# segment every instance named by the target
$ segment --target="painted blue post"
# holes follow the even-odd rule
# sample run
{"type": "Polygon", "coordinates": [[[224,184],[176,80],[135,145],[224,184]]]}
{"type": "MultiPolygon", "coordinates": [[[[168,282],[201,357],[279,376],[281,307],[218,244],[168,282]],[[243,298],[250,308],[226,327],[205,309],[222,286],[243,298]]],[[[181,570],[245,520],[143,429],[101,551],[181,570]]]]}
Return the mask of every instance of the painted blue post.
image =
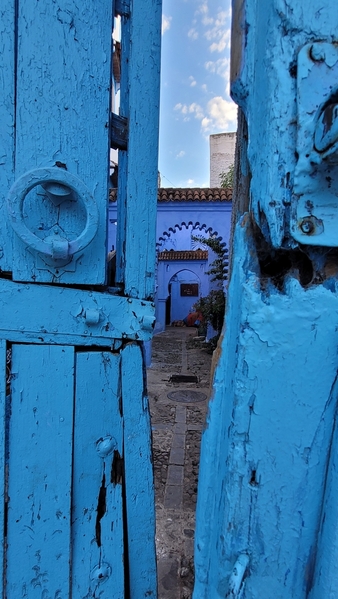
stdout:
{"type": "Polygon", "coordinates": [[[119,167],[119,200],[121,207],[121,222],[117,223],[118,232],[117,247],[117,282],[124,285],[126,296],[154,298],[155,254],[155,231],[148,224],[156,222],[157,194],[159,108],[160,49],[161,0],[144,0],[132,4],[133,8],[128,21],[125,16],[122,20],[122,57],[121,90],[123,97],[121,104],[121,114],[128,119],[129,128],[128,132],[127,151],[120,151],[121,159],[119,167]],[[128,72],[124,73],[127,60],[128,72]],[[134,258],[126,260],[127,255],[134,258]],[[148,18],[147,27],[144,22],[148,18]]]}
{"type": "Polygon", "coordinates": [[[336,506],[338,483],[336,474],[337,346],[338,339],[337,260],[336,221],[338,214],[337,106],[338,102],[337,3],[330,1],[324,8],[318,0],[302,0],[290,6],[277,0],[259,2],[234,0],[233,8],[232,57],[232,94],[240,108],[232,263],[225,330],[213,383],[213,392],[202,442],[195,548],[196,581],[193,598],[228,597],[246,599],[290,599],[319,599],[337,596],[336,558],[338,549],[336,506]]]}

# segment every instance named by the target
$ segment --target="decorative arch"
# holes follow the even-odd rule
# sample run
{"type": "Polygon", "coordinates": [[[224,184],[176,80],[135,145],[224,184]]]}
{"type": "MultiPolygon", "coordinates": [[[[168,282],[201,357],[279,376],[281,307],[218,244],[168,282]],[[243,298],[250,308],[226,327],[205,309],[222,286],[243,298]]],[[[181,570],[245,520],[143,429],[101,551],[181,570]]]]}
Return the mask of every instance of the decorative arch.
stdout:
{"type": "MultiPolygon", "coordinates": [[[[192,274],[194,279],[198,279],[197,280],[200,286],[201,282],[201,278],[195,271],[188,267],[181,267],[171,276],[167,283],[169,289],[169,285],[173,282],[174,278],[182,272],[188,271],[189,272],[192,274]]],[[[168,292],[169,294],[169,290],[168,288],[168,292]]]]}
{"type": "MultiPolygon", "coordinates": [[[[218,231],[214,230],[211,226],[207,227],[206,223],[201,223],[198,221],[194,223],[193,221],[185,222],[184,221],[180,224],[176,223],[173,227],[169,227],[167,231],[163,231],[156,244],[156,250],[159,252],[166,241],[170,238],[172,234],[176,234],[177,232],[182,230],[183,228],[188,229],[191,225],[193,231],[198,231],[202,234],[208,234],[212,237],[218,238],[221,242],[223,239],[220,235],[219,237],[218,231]]],[[[228,250],[226,242],[223,242],[224,249],[228,250]]]]}

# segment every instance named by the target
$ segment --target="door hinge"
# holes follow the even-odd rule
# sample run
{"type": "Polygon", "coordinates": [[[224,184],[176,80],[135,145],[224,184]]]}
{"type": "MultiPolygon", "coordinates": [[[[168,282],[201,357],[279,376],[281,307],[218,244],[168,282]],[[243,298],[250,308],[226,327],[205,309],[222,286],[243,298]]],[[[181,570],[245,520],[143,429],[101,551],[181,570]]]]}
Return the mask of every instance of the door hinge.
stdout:
{"type": "Polygon", "coordinates": [[[129,16],[130,14],[130,0],[115,0],[115,14],[118,15],[125,16],[129,16]]]}
{"type": "Polygon", "coordinates": [[[111,147],[114,149],[127,150],[128,140],[128,118],[120,116],[112,112],[111,119],[111,147]]]}

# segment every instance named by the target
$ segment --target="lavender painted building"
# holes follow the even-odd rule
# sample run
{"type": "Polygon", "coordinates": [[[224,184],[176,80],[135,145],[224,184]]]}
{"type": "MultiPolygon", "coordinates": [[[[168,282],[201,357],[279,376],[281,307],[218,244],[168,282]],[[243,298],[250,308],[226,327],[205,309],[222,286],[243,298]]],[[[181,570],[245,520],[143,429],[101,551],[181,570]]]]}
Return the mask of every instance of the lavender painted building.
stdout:
{"type": "MultiPolygon", "coordinates": [[[[192,237],[219,237],[228,246],[229,241],[232,201],[232,191],[220,188],[159,188],[158,193],[157,224],[157,268],[155,301],[156,305],[156,320],[155,333],[163,331],[166,325],[174,321],[183,319],[189,312],[199,297],[207,295],[214,285],[206,273],[216,256],[207,246],[200,242],[195,241],[192,237]]],[[[110,250],[116,248],[116,189],[110,192],[109,221],[109,233],[108,237],[110,250]]]]}

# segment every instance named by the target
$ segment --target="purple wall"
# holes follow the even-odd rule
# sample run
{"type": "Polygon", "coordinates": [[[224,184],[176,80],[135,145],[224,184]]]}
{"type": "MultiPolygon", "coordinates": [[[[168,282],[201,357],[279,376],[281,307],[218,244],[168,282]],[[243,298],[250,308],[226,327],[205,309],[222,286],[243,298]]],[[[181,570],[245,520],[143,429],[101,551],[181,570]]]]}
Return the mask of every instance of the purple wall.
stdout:
{"type": "MultiPolygon", "coordinates": [[[[158,251],[171,250],[185,250],[198,249],[199,245],[192,241],[191,236],[201,235],[205,237],[216,234],[228,245],[229,241],[232,203],[219,201],[207,202],[174,202],[158,202],[157,219],[157,229],[156,238],[158,251]]],[[[159,261],[157,266],[156,289],[155,301],[156,305],[156,320],[155,333],[163,331],[166,325],[166,302],[169,294],[168,287],[170,280],[174,278],[172,282],[171,315],[171,321],[183,319],[192,307],[198,297],[180,297],[180,282],[199,283],[199,297],[207,295],[214,284],[210,283],[210,277],[204,273],[209,270],[210,263],[215,259],[215,255],[209,249],[209,256],[208,261],[198,260],[177,260],[159,261]]],[[[111,202],[109,209],[109,227],[108,236],[109,250],[116,245],[116,203],[111,202]]]]}

